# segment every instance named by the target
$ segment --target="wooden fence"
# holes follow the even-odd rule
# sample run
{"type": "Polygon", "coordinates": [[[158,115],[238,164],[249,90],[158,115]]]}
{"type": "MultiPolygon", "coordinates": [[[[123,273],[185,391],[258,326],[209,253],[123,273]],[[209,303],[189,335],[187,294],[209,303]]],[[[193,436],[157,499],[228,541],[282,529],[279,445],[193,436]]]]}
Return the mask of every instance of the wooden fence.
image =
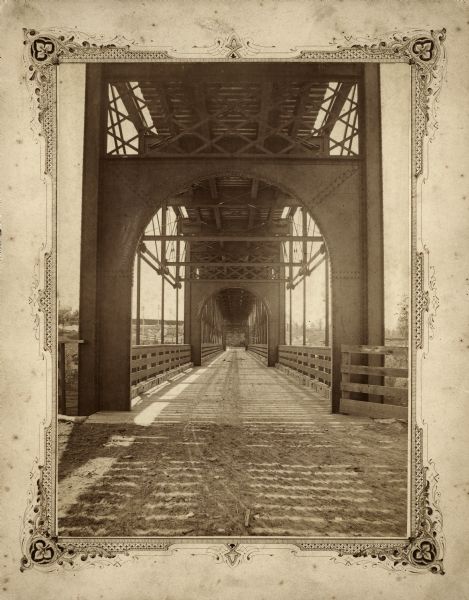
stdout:
{"type": "Polygon", "coordinates": [[[289,375],[293,375],[303,383],[310,386],[327,397],[330,395],[331,379],[331,347],[294,346],[284,345],[280,345],[278,349],[278,359],[277,368],[289,375]]]}
{"type": "Polygon", "coordinates": [[[357,415],[382,418],[394,418],[407,419],[408,413],[408,348],[395,346],[365,346],[343,345],[341,349],[342,353],[341,366],[341,395],[340,412],[357,415]]]}
{"type": "Polygon", "coordinates": [[[251,343],[248,347],[248,350],[257,354],[263,358],[267,361],[268,355],[268,345],[266,344],[257,344],[251,345],[251,343]]]}
{"type": "Polygon", "coordinates": [[[135,397],[140,393],[167,379],[172,375],[191,366],[191,349],[190,345],[184,344],[163,344],[161,345],[143,345],[133,346],[131,350],[131,397],[135,397]]]}
{"type": "Polygon", "coordinates": [[[214,355],[223,352],[223,344],[217,344],[205,343],[201,345],[201,362],[207,361],[209,357],[213,357],[214,355]]]}

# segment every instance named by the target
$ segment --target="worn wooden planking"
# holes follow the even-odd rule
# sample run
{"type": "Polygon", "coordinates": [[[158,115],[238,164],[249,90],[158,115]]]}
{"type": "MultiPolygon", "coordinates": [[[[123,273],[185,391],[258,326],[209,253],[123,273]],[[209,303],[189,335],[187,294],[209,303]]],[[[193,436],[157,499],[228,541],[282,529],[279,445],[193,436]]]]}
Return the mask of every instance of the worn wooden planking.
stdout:
{"type": "Polygon", "coordinates": [[[379,375],[391,377],[397,377],[408,378],[408,369],[402,368],[383,367],[377,366],[351,365],[343,364],[341,370],[342,373],[355,374],[362,374],[379,375]]]}
{"type": "Polygon", "coordinates": [[[392,418],[404,420],[408,419],[408,407],[387,404],[383,404],[371,402],[353,400],[342,398],[340,402],[340,412],[343,414],[347,414],[355,416],[364,416],[372,418],[392,418]]]}
{"type": "Polygon", "coordinates": [[[341,390],[348,392],[355,392],[378,395],[387,395],[397,397],[403,399],[407,398],[408,394],[408,388],[402,388],[394,387],[364,384],[341,382],[341,390]]]}
{"type": "Polygon", "coordinates": [[[330,347],[326,346],[322,347],[304,346],[297,346],[279,345],[279,352],[284,352],[288,353],[295,354],[303,352],[307,352],[316,354],[324,356],[331,356],[331,351],[330,347]]]}
{"type": "Polygon", "coordinates": [[[408,347],[392,346],[376,346],[354,345],[342,345],[340,350],[344,353],[369,354],[381,354],[385,355],[400,354],[408,354],[408,347]]]}

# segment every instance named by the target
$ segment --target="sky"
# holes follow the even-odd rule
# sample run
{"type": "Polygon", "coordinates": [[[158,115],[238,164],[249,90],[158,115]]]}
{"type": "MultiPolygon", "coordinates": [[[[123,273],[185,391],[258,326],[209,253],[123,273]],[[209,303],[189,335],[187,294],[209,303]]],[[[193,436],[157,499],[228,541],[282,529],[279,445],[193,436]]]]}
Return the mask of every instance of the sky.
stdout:
{"type": "MultiPolygon", "coordinates": [[[[385,285],[385,327],[391,329],[396,327],[399,302],[409,291],[409,254],[410,158],[410,68],[403,64],[383,64],[381,68],[383,165],[383,197],[385,285]]],[[[67,306],[77,310],[79,301],[79,284],[83,132],[85,69],[83,64],[63,64],[58,67],[58,163],[57,210],[58,278],[57,287],[60,306],[67,306]]],[[[153,271],[144,265],[142,269],[142,302],[146,318],[160,318],[159,279],[153,271]]],[[[324,267],[323,264],[308,280],[307,291],[308,320],[316,322],[324,316],[324,267]]],[[[302,293],[300,285],[293,294],[292,321],[301,322],[302,308],[302,293]]],[[[174,293],[167,285],[165,313],[168,319],[175,319],[175,298],[171,300],[174,293]]]]}

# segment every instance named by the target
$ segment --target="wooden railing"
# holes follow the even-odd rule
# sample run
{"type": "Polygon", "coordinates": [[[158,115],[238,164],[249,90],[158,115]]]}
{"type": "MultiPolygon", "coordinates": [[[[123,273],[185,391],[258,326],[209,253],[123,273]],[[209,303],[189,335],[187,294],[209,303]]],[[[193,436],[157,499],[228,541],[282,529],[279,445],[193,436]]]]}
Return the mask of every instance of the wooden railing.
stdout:
{"type": "Polygon", "coordinates": [[[78,411],[78,345],[84,341],[80,340],[59,340],[57,350],[57,384],[58,414],[65,415],[77,415],[78,411]]]}
{"type": "Polygon", "coordinates": [[[221,344],[217,344],[205,343],[201,345],[201,358],[202,362],[206,360],[210,357],[223,351],[223,345],[221,344]]]}
{"type": "Polygon", "coordinates": [[[363,346],[343,345],[341,349],[342,353],[341,366],[341,395],[340,412],[373,417],[407,419],[408,391],[408,348],[397,346],[363,346]]]}
{"type": "Polygon", "coordinates": [[[317,391],[329,397],[331,384],[331,351],[330,347],[296,346],[283,345],[278,346],[278,362],[276,366],[288,374],[293,375],[300,378],[301,383],[309,385],[317,391]]]}
{"type": "Polygon", "coordinates": [[[163,344],[161,345],[143,345],[133,346],[131,350],[131,396],[133,397],[166,379],[171,375],[185,368],[191,367],[191,349],[190,345],[184,344],[163,344]]]}
{"type": "Polygon", "coordinates": [[[268,356],[268,345],[266,344],[249,344],[248,348],[247,349],[252,352],[253,352],[258,355],[267,360],[268,356]]]}

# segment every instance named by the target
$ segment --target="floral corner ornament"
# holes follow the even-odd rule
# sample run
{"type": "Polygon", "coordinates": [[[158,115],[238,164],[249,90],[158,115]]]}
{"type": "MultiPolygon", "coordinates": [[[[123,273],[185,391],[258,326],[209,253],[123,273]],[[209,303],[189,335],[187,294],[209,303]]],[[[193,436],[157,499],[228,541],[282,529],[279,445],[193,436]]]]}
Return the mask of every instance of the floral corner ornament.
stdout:
{"type": "Polygon", "coordinates": [[[412,46],[412,52],[420,61],[427,62],[432,60],[435,47],[434,42],[429,39],[423,38],[414,42],[412,46]]]}
{"type": "Polygon", "coordinates": [[[37,62],[41,63],[46,61],[55,55],[55,51],[56,47],[54,42],[48,38],[37,38],[33,40],[31,46],[31,50],[32,58],[37,62]]]}
{"type": "Polygon", "coordinates": [[[23,555],[20,562],[20,571],[23,572],[34,567],[46,571],[67,567],[72,567],[76,564],[93,564],[94,560],[106,560],[110,564],[120,565],[120,561],[116,559],[117,553],[96,543],[87,545],[84,549],[75,544],[62,543],[57,536],[51,533],[50,495],[51,491],[50,470],[40,464],[39,469],[39,476],[36,481],[34,488],[30,493],[30,504],[25,515],[22,541],[23,555]]]}

